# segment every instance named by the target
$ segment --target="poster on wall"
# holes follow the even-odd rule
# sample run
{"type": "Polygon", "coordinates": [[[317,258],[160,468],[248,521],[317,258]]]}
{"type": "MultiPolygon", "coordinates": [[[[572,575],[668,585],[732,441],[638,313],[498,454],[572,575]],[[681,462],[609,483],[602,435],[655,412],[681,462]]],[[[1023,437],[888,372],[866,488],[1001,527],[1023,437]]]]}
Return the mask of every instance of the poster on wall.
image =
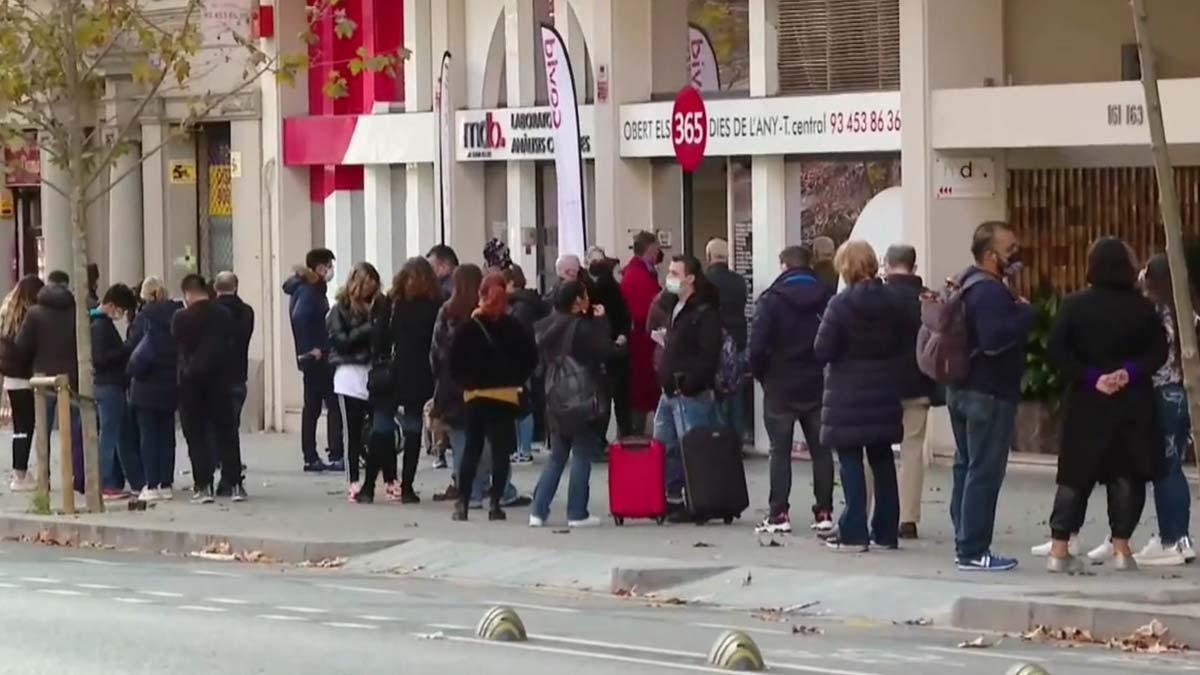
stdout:
{"type": "Polygon", "coordinates": [[[543,22],[540,34],[545,67],[546,89],[550,105],[550,118],[554,142],[554,157],[556,176],[559,256],[573,254],[583,257],[586,249],[586,231],[579,110],[574,76],[565,42],[553,26],[543,22]]]}
{"type": "Polygon", "coordinates": [[[438,150],[436,158],[440,207],[440,243],[445,244],[447,240],[447,222],[449,206],[452,202],[449,194],[451,183],[449,173],[454,163],[454,107],[450,98],[449,77],[449,69],[452,56],[447,50],[443,55],[435,103],[438,114],[438,130],[437,134],[438,150]]]}

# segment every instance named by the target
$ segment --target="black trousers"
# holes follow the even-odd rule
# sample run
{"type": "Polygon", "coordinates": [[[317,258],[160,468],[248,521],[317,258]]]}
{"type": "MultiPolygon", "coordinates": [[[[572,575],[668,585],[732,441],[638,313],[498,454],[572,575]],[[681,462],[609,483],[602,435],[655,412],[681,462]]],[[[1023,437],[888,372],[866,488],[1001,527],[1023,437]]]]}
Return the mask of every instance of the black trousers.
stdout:
{"type": "Polygon", "coordinates": [[[344,446],[346,451],[345,462],[348,479],[350,483],[358,482],[360,478],[360,460],[365,456],[365,444],[371,420],[372,406],[367,401],[344,395],[337,397],[339,400],[344,431],[344,446]]]}
{"type": "Polygon", "coordinates": [[[234,419],[232,400],[232,389],[228,383],[214,380],[183,380],[179,388],[180,418],[189,453],[195,485],[199,488],[212,486],[218,460],[222,468],[220,485],[227,488],[241,483],[242,477],[240,446],[234,419]]]}
{"type": "Polygon", "coordinates": [[[631,416],[631,409],[629,397],[629,360],[625,358],[618,358],[606,363],[606,372],[608,376],[608,388],[612,403],[611,407],[604,420],[603,434],[607,433],[610,418],[615,415],[617,424],[619,438],[623,438],[640,435],[644,429],[634,429],[631,416]]]}
{"type": "MultiPolygon", "coordinates": [[[[504,403],[484,400],[475,400],[467,403],[465,417],[466,438],[463,459],[459,477],[459,486],[473,486],[486,439],[490,444],[492,459],[491,503],[493,507],[498,506],[509,478],[510,466],[510,455],[516,451],[516,407],[504,403]]],[[[471,492],[467,488],[459,499],[464,502],[468,501],[471,492]]]]}
{"type": "MultiPolygon", "coordinates": [[[[1108,513],[1112,538],[1126,540],[1131,538],[1142,515],[1146,498],[1146,483],[1125,477],[1112,480],[1106,484],[1108,513]]],[[[1092,490],[1060,484],[1057,489],[1050,521],[1052,537],[1060,541],[1068,541],[1073,534],[1080,531],[1085,520],[1088,502],[1092,490]]]]}
{"type": "Polygon", "coordinates": [[[12,414],[13,433],[12,438],[12,466],[14,470],[24,472],[28,470],[35,423],[34,393],[32,389],[7,390],[12,414]]]}
{"type": "Polygon", "coordinates": [[[327,413],[327,444],[328,454],[331,461],[341,459],[344,455],[342,417],[333,385],[333,368],[324,360],[308,359],[300,362],[303,387],[303,400],[301,434],[302,453],[306,463],[312,463],[319,460],[316,447],[316,431],[323,406],[327,413]]]}

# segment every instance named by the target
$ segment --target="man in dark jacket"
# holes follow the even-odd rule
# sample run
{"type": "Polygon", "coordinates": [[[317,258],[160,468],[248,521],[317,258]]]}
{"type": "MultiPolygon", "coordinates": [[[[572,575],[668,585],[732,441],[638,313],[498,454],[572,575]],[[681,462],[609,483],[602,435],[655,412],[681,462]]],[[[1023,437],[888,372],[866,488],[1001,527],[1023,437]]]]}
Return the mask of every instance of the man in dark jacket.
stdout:
{"type": "Polygon", "coordinates": [[[177,343],[181,424],[188,446],[195,486],[192,501],[199,504],[212,503],[216,494],[231,497],[234,502],[245,501],[239,444],[231,404],[230,355],[234,350],[234,321],[229,311],[211,299],[209,289],[203,277],[191,273],[181,282],[186,306],[172,318],[171,333],[177,343]],[[221,468],[220,487],[214,488],[214,477],[218,456],[221,468]]]}
{"type": "MultiPolygon", "coordinates": [[[[34,376],[47,376],[68,375],[72,389],[78,391],[78,362],[76,344],[75,300],[70,288],[70,277],[63,271],[53,271],[48,276],[48,284],[38,292],[36,305],[30,309],[16,340],[18,351],[32,363],[34,376]]],[[[78,407],[72,406],[70,421],[73,453],[74,489],[80,493],[84,493],[84,473],[81,426],[78,407]]],[[[56,399],[52,393],[48,398],[47,428],[55,427],[56,399]]]]}
{"type": "MultiPolygon", "coordinates": [[[[603,307],[613,339],[626,345],[632,326],[632,321],[614,273],[618,260],[608,257],[603,248],[594,247],[588,251],[588,283],[587,290],[591,304],[603,307]]],[[[627,351],[622,348],[605,365],[612,405],[602,423],[602,429],[606,435],[611,418],[615,415],[619,437],[629,437],[644,432],[641,428],[635,433],[631,423],[628,383],[630,365],[627,351]]]]}
{"type": "Polygon", "coordinates": [[[233,351],[230,357],[229,369],[235,428],[240,430],[242,412],[247,396],[249,346],[254,331],[255,315],[253,308],[243,301],[238,294],[239,279],[232,271],[222,271],[215,277],[214,288],[217,295],[216,302],[228,310],[233,320],[233,351]]]}
{"type": "Polygon", "coordinates": [[[789,513],[792,476],[791,456],[795,423],[800,424],[812,458],[814,479],[814,529],[824,533],[832,530],[834,467],[831,449],[820,443],[821,404],[823,393],[823,368],[814,355],[813,344],[824,311],[832,294],[830,288],[819,279],[810,267],[811,254],[807,248],[792,245],[781,252],[779,258],[783,272],[759,298],[750,343],[750,363],[753,376],[764,387],[764,423],[771,442],[769,513],[757,531],[771,533],[792,531],[789,513]]]}
{"type": "MultiPolygon", "coordinates": [[[[535,324],[548,314],[548,309],[540,296],[534,291],[527,288],[527,280],[522,268],[513,262],[503,272],[508,283],[509,313],[533,336],[535,331],[535,324]]],[[[537,428],[544,428],[544,422],[541,418],[544,410],[544,401],[540,375],[535,373],[527,387],[532,411],[518,420],[517,429],[517,448],[510,461],[517,464],[533,464],[533,444],[537,428]]]]}
{"type": "Polygon", "coordinates": [[[928,413],[935,390],[933,381],[921,372],[916,362],[916,342],[921,323],[921,295],[927,291],[920,276],[916,276],[916,252],[914,247],[903,244],[890,246],[885,255],[886,275],[886,290],[893,295],[903,311],[903,363],[899,365],[898,382],[903,408],[904,439],[901,444],[900,491],[900,516],[899,537],[903,539],[917,539],[925,468],[925,442],[928,413]]]}
{"type": "Polygon", "coordinates": [[[433,268],[442,291],[443,299],[448,300],[453,290],[453,274],[459,265],[459,259],[453,248],[444,244],[439,244],[432,247],[427,254],[426,258],[433,268]]]}
{"type": "Polygon", "coordinates": [[[1012,443],[1024,364],[1024,351],[1035,313],[1028,302],[1012,293],[1006,282],[1021,271],[1019,243],[1013,231],[1003,222],[985,222],[975,230],[971,249],[976,263],[960,276],[960,285],[977,276],[983,279],[964,290],[970,370],[965,382],[948,388],[947,401],[957,446],[954,464],[951,515],[955,528],[957,564],[963,571],[1005,571],[1015,568],[1018,561],[991,553],[996,508],[1012,443]]]}
{"type": "MultiPolygon", "coordinates": [[[[719,298],[719,312],[724,331],[733,338],[739,353],[744,353],[747,347],[748,331],[746,314],[747,286],[745,279],[729,267],[729,244],[724,238],[713,238],[706,246],[705,253],[709,265],[705,273],[710,282],[716,287],[719,298]]],[[[743,410],[745,395],[745,386],[738,386],[732,395],[724,396],[719,403],[723,416],[739,439],[744,438],[745,428],[743,410]]]]}
{"type": "Polygon", "coordinates": [[[834,267],[834,259],[836,252],[836,245],[833,239],[827,236],[815,237],[812,243],[812,267],[818,279],[829,288],[832,294],[837,294],[839,283],[839,276],[834,267]]]}
{"type": "Polygon", "coordinates": [[[99,452],[103,495],[106,500],[119,499],[127,496],[124,487],[127,480],[135,496],[146,486],[137,448],[128,442],[130,430],[125,427],[133,422],[128,410],[127,393],[129,351],[113,320],[130,318],[137,307],[137,297],[131,289],[123,284],[116,284],[108,289],[96,308],[89,311],[95,393],[99,423],[99,452]]]}
{"type": "Polygon", "coordinates": [[[663,393],[654,418],[654,438],[663,444],[667,452],[666,482],[669,517],[674,523],[690,520],[683,501],[684,477],[682,466],[682,439],[692,428],[712,424],[718,418],[714,392],[722,345],[722,333],[716,291],[705,278],[699,261],[692,256],[678,255],[671,261],[667,277],[667,288],[676,298],[670,309],[671,322],[664,335],[658,334],[665,347],[656,374],[663,393]]]}
{"type": "Polygon", "coordinates": [[[327,283],[333,278],[335,257],[331,250],[320,248],[310,251],[306,256],[305,266],[296,267],[295,274],[284,283],[283,290],[289,297],[289,313],[299,369],[303,377],[303,399],[301,439],[305,472],[344,471],[341,413],[333,387],[333,369],[328,362],[330,347],[325,320],[329,310],[327,283]],[[327,414],[328,465],[322,462],[316,450],[316,430],[323,404],[327,414]]]}

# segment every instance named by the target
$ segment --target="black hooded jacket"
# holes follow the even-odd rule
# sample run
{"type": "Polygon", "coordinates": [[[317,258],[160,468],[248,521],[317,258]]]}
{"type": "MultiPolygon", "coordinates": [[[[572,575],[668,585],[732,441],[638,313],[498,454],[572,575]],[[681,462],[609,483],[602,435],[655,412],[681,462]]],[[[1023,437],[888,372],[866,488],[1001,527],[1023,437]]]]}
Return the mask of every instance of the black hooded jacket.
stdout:
{"type": "Polygon", "coordinates": [[[72,388],[78,388],[78,371],[75,323],[75,300],[68,287],[50,283],[39,291],[35,307],[31,307],[17,337],[18,351],[31,359],[33,374],[51,376],[65,374],[69,375],[72,388]]]}
{"type": "Polygon", "coordinates": [[[763,385],[766,395],[775,400],[798,404],[819,403],[823,394],[824,364],[817,359],[814,350],[814,343],[821,320],[831,296],[830,288],[809,268],[794,268],[783,272],[759,298],[750,340],[750,363],[753,376],[763,385]]]}

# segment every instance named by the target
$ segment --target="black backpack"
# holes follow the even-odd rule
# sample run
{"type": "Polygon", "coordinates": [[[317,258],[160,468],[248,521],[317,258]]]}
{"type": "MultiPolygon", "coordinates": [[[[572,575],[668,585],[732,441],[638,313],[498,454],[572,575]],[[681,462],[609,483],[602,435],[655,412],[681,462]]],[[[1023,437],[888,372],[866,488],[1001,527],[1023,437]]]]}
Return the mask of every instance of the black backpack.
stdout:
{"type": "Polygon", "coordinates": [[[603,400],[596,379],[588,369],[570,354],[580,320],[572,320],[559,353],[549,358],[545,365],[545,385],[546,413],[552,426],[563,434],[574,435],[603,416],[603,400]]]}

